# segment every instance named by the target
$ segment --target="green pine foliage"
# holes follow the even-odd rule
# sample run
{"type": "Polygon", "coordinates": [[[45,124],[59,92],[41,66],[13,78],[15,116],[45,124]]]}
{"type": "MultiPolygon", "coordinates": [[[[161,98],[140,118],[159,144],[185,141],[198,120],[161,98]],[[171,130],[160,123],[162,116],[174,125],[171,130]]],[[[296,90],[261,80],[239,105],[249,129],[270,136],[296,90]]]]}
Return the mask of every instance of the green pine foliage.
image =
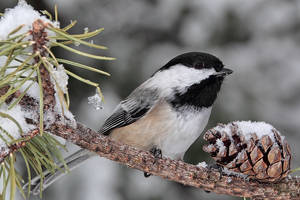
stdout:
{"type": "MultiPolygon", "coordinates": [[[[22,127],[12,115],[0,111],[0,118],[6,118],[12,121],[18,128],[22,138],[13,138],[9,131],[0,125],[0,139],[4,141],[8,147],[22,146],[10,152],[0,161],[0,175],[3,187],[0,196],[0,200],[5,199],[9,190],[11,200],[15,198],[17,188],[25,199],[30,194],[30,186],[28,191],[23,191],[22,186],[24,181],[15,167],[16,159],[16,153],[20,154],[23,159],[27,169],[27,174],[29,185],[31,181],[32,171],[39,175],[43,178],[43,170],[47,169],[52,172],[58,169],[58,162],[65,163],[60,151],[66,147],[58,141],[49,133],[45,132],[44,115],[44,108],[42,78],[40,72],[40,67],[43,66],[47,69],[50,75],[56,81],[50,69],[53,66],[57,67],[61,64],[66,64],[73,67],[82,68],[103,75],[110,76],[107,72],[101,70],[94,67],[61,58],[57,58],[52,51],[52,47],[61,48],[78,55],[94,59],[105,60],[113,60],[115,58],[96,55],[80,51],[68,45],[81,44],[95,49],[106,50],[106,47],[88,42],[85,40],[95,36],[102,32],[103,28],[93,31],[80,34],[69,34],[68,30],[75,26],[76,21],[74,21],[64,28],[59,28],[55,27],[50,24],[46,24],[46,30],[51,31],[56,34],[48,37],[49,42],[42,47],[47,56],[43,55],[38,51],[34,52],[32,47],[36,42],[27,39],[31,32],[17,34],[24,25],[20,24],[16,29],[9,33],[7,39],[0,41],[0,56],[5,56],[6,60],[4,65],[0,67],[0,88],[8,88],[3,95],[0,96],[0,106],[6,102],[15,93],[28,81],[33,81],[39,83],[39,92],[40,96],[39,105],[39,124],[37,128],[38,134],[34,137],[29,137],[24,134],[22,127]],[[10,73],[6,73],[9,68],[10,73]],[[10,138],[9,142],[6,138],[10,138]],[[19,145],[23,142],[24,145],[19,145]]],[[[103,99],[99,84],[86,79],[66,69],[67,75],[94,87],[99,94],[103,99]]],[[[68,109],[70,102],[68,92],[64,93],[57,83],[60,105],[67,105],[61,109],[68,109]]],[[[27,88],[10,103],[8,109],[13,109],[24,97],[32,85],[30,83],[27,88]]],[[[47,11],[41,12],[51,20],[58,20],[57,8],[55,5],[55,12],[54,17],[47,11]]]]}

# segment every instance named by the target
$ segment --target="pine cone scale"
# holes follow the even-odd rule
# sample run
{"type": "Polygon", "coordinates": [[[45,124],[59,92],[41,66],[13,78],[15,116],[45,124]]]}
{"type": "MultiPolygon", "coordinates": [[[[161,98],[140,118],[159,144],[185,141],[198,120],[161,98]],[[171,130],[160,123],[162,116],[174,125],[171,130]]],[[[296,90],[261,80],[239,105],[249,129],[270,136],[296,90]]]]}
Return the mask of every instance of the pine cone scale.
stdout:
{"type": "Polygon", "coordinates": [[[266,135],[264,135],[261,139],[261,143],[263,148],[266,153],[267,151],[269,148],[269,147],[273,145],[273,143],[270,137],[266,135]]]}
{"type": "Polygon", "coordinates": [[[253,139],[251,139],[248,144],[247,149],[248,154],[249,153],[252,152],[255,147],[255,144],[253,139]]]}
{"type": "Polygon", "coordinates": [[[270,177],[276,178],[280,176],[282,167],[282,163],[280,162],[278,162],[274,164],[269,167],[268,172],[267,172],[270,177]]]}
{"type": "Polygon", "coordinates": [[[283,171],[285,172],[289,170],[290,166],[290,157],[286,157],[283,162],[283,171]]]}
{"type": "Polygon", "coordinates": [[[252,170],[252,165],[251,165],[249,160],[245,161],[240,167],[240,169],[242,172],[249,171],[251,168],[252,170]]]}
{"type": "Polygon", "coordinates": [[[241,164],[245,162],[248,158],[247,153],[244,151],[243,151],[240,153],[239,154],[237,158],[237,162],[235,163],[240,164],[241,164]]]}
{"type": "Polygon", "coordinates": [[[255,163],[263,157],[263,154],[260,150],[258,146],[255,146],[253,150],[250,154],[250,156],[252,163],[255,163]]]}
{"type": "Polygon", "coordinates": [[[282,159],[281,155],[281,151],[280,151],[279,147],[276,147],[274,148],[270,151],[268,155],[268,159],[270,163],[271,164],[275,163],[281,160],[282,159]]]}

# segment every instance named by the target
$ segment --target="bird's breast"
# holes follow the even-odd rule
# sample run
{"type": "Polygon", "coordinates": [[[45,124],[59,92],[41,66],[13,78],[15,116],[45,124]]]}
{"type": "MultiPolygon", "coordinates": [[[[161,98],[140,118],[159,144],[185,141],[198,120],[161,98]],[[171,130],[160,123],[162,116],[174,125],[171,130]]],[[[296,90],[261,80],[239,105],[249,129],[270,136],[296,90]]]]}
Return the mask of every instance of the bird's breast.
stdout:
{"type": "Polygon", "coordinates": [[[163,156],[169,157],[175,159],[182,159],[185,152],[190,146],[199,136],[207,124],[210,114],[212,108],[205,108],[196,110],[191,107],[184,108],[176,111],[170,104],[165,101],[161,101],[144,116],[132,124],[119,128],[114,129],[109,136],[114,140],[145,150],[149,150],[154,146],[161,149],[163,156]]]}
{"type": "Polygon", "coordinates": [[[194,109],[194,107],[188,106],[177,111],[177,116],[173,120],[171,127],[160,141],[157,141],[164,155],[171,158],[176,159],[183,159],[184,154],[188,149],[200,135],[206,126],[210,116],[211,111],[211,107],[207,108],[198,109],[194,109]]]}

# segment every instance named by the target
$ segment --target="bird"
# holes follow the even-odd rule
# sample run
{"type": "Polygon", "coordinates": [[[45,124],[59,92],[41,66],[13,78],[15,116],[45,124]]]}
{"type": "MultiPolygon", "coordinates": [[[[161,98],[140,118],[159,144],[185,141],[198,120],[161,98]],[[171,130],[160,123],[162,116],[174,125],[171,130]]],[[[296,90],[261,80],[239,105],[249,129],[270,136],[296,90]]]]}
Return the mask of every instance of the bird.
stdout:
{"type": "MultiPolygon", "coordinates": [[[[157,158],[165,157],[177,160],[183,160],[184,154],[197,139],[205,128],[210,117],[211,111],[225,77],[233,72],[231,69],[226,68],[220,59],[215,56],[208,53],[200,52],[189,52],[176,56],[160,68],[149,78],[129,94],[130,95],[119,103],[111,115],[104,123],[98,132],[100,134],[105,135],[115,141],[135,147],[138,149],[149,151],[157,158]]],[[[95,154],[84,149],[81,149],[65,159],[70,170],[74,168],[95,154]]],[[[46,188],[64,174],[59,170],[53,174],[45,171],[43,183],[43,189],[46,188]]],[[[31,180],[31,192],[34,194],[40,194],[40,176],[31,180]]],[[[151,174],[145,173],[145,178],[151,174]]]]}

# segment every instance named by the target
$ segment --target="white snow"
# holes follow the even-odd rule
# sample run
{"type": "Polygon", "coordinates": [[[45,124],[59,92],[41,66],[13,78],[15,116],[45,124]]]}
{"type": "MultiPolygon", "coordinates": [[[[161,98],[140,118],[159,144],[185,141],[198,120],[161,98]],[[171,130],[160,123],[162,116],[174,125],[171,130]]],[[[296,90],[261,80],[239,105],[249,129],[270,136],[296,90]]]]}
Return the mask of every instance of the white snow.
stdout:
{"type": "MultiPolygon", "coordinates": [[[[12,109],[8,110],[8,105],[4,102],[0,108],[0,112],[2,112],[9,115],[15,119],[18,123],[22,129],[23,133],[27,133],[31,130],[32,130],[37,127],[26,123],[25,118],[26,115],[32,116],[33,112],[27,111],[22,110],[20,105],[15,105],[12,109]]],[[[11,120],[7,118],[1,117],[0,118],[0,127],[6,131],[8,133],[15,139],[21,138],[20,137],[20,130],[16,124],[11,120]]],[[[1,149],[7,147],[7,146],[4,140],[11,141],[12,141],[5,133],[4,131],[0,130],[1,137],[4,137],[4,139],[0,139],[0,147],[1,149]]]]}
{"type": "Polygon", "coordinates": [[[224,167],[222,171],[223,173],[230,176],[231,175],[242,178],[246,180],[247,180],[248,175],[242,174],[243,173],[234,172],[229,169],[225,167],[224,167]]]}
{"type": "Polygon", "coordinates": [[[218,145],[219,151],[220,152],[224,151],[226,147],[224,145],[223,141],[220,140],[222,139],[217,139],[216,142],[217,147],[218,145]]]}
{"type": "MultiPolygon", "coordinates": [[[[226,125],[219,125],[215,128],[216,130],[221,132],[224,131],[228,133],[230,133],[230,126],[231,128],[232,124],[236,124],[238,128],[238,133],[242,134],[244,135],[246,140],[248,140],[251,138],[251,134],[254,133],[257,135],[258,139],[262,138],[264,135],[268,135],[271,139],[273,141],[275,141],[274,134],[272,130],[276,130],[281,137],[281,138],[283,142],[284,136],[281,135],[279,131],[278,131],[271,125],[265,122],[245,121],[235,121],[226,125]]],[[[230,139],[232,140],[231,136],[230,139]]]]}
{"type": "Polygon", "coordinates": [[[275,128],[271,125],[264,122],[260,122],[242,121],[238,121],[240,122],[236,122],[242,132],[246,138],[247,139],[249,139],[251,133],[256,133],[259,139],[260,138],[265,135],[267,135],[274,139],[272,129],[274,129],[275,128]]]}
{"type": "Polygon", "coordinates": [[[197,167],[207,168],[206,167],[208,166],[206,162],[204,161],[199,163],[198,162],[197,167]]]}
{"type": "Polygon", "coordinates": [[[27,90],[26,94],[32,97],[37,100],[39,100],[40,99],[39,86],[37,82],[34,82],[29,80],[25,82],[20,89],[20,93],[21,92],[23,93],[29,85],[31,85],[29,89],[27,90]]]}
{"type": "Polygon", "coordinates": [[[56,104],[55,107],[55,113],[51,112],[46,112],[45,119],[46,125],[51,125],[56,119],[55,114],[59,114],[60,116],[64,116],[61,120],[61,122],[66,123],[73,127],[76,127],[76,122],[74,116],[68,109],[65,102],[61,99],[59,97],[59,91],[58,86],[64,94],[66,94],[68,90],[67,86],[69,77],[68,76],[63,65],[61,64],[54,68],[52,64],[49,69],[51,70],[51,74],[53,75],[53,77],[51,76],[51,81],[55,86],[55,92],[56,90],[55,97],[56,104]],[[67,120],[64,119],[66,118],[67,120]]]}
{"type": "Polygon", "coordinates": [[[46,126],[49,125],[50,125],[56,121],[57,120],[55,116],[55,114],[59,114],[60,116],[64,116],[61,118],[61,122],[65,124],[66,123],[71,126],[75,128],[76,128],[76,123],[74,115],[68,110],[66,105],[63,100],[63,102],[62,103],[59,97],[57,87],[55,87],[56,92],[55,95],[55,99],[56,103],[54,109],[54,113],[52,112],[46,112],[46,119],[48,119],[46,126]],[[65,120],[66,119],[68,120],[65,120]]]}
{"type": "Polygon", "coordinates": [[[64,93],[68,92],[67,91],[68,78],[69,78],[65,71],[64,66],[61,64],[57,66],[56,70],[53,71],[53,74],[56,82],[60,88],[63,92],[64,93]]]}
{"type": "Polygon", "coordinates": [[[214,146],[213,144],[209,144],[207,147],[207,150],[210,152],[213,150],[214,146]]]}
{"type": "Polygon", "coordinates": [[[45,22],[51,23],[53,25],[57,27],[60,25],[56,22],[52,22],[44,16],[41,16],[39,12],[34,10],[34,9],[23,0],[20,0],[17,6],[11,9],[6,9],[6,10],[3,17],[1,17],[0,22],[0,40],[2,40],[6,39],[9,33],[14,30],[19,26],[23,24],[25,25],[21,30],[14,34],[20,34],[25,33],[32,28],[32,24],[35,20],[40,19],[41,19],[45,22]]]}
{"type": "Polygon", "coordinates": [[[63,110],[62,112],[62,107],[60,102],[59,99],[57,92],[55,94],[56,103],[55,108],[55,112],[60,115],[65,117],[62,118],[64,119],[61,119],[63,123],[66,123],[71,126],[75,128],[76,128],[76,123],[74,115],[69,111],[64,103],[63,104],[63,110]],[[65,120],[66,119],[68,120],[65,120]]]}
{"type": "Polygon", "coordinates": [[[232,178],[229,177],[227,180],[227,183],[231,183],[232,182],[232,178]]]}

